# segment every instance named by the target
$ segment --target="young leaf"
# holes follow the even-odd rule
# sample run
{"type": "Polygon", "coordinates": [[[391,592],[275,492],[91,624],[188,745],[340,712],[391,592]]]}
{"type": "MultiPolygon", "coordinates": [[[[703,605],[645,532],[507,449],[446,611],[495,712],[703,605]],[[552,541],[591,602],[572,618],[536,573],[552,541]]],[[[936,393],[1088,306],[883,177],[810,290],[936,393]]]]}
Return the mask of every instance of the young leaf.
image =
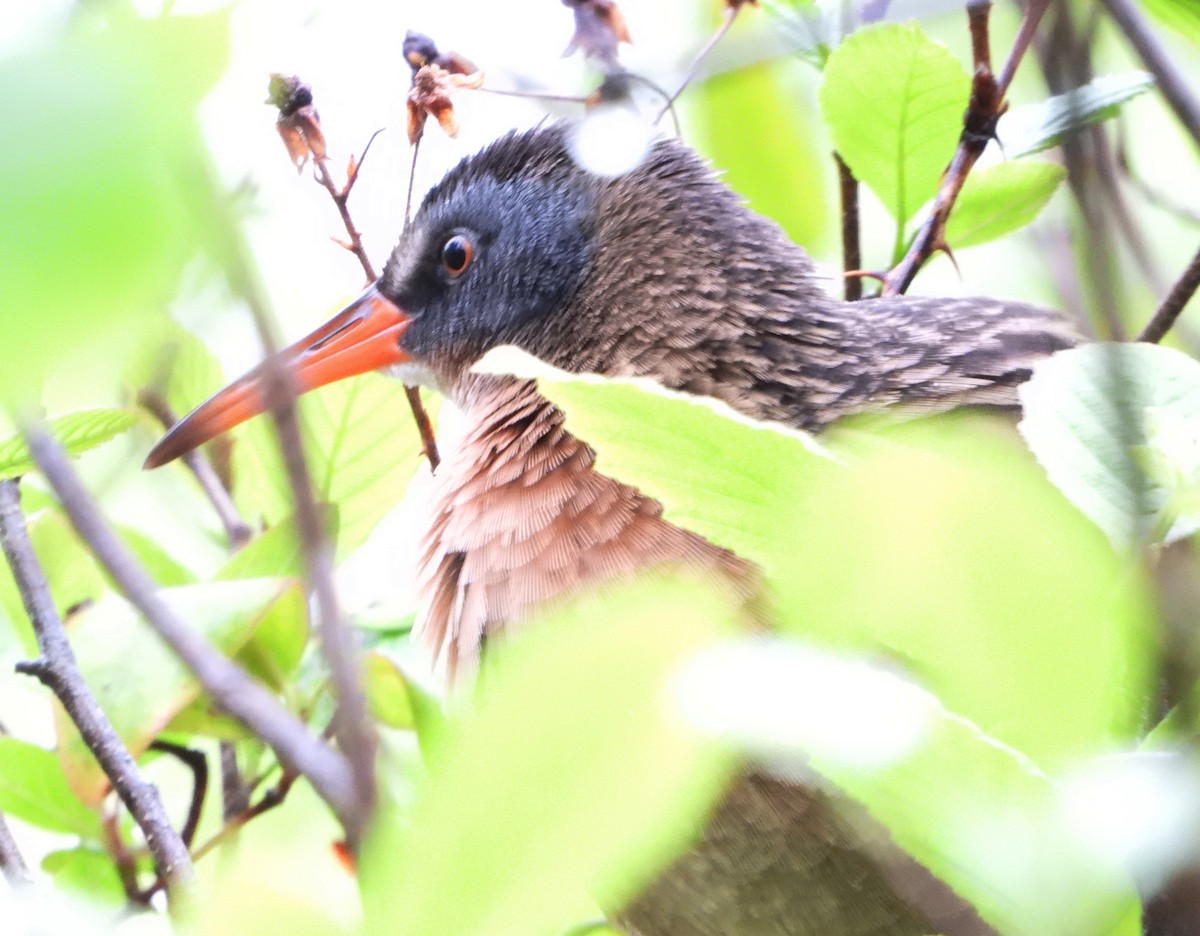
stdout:
{"type": "Polygon", "coordinates": [[[1096,344],[1059,353],[1035,366],[1032,379],[1019,390],[1024,414],[1019,429],[1054,484],[1122,549],[1149,541],[1171,542],[1200,528],[1200,507],[1194,496],[1200,485],[1195,427],[1200,423],[1200,363],[1178,351],[1147,343],[1096,344]]]}
{"type": "Polygon", "coordinates": [[[120,879],[111,856],[97,847],[81,846],[73,849],[50,852],[42,861],[42,870],[50,874],[58,888],[106,906],[117,907],[123,905],[127,899],[120,879]]]}
{"type": "Polygon", "coordinates": [[[837,150],[859,180],[871,188],[902,227],[934,194],[962,130],[962,114],[968,102],[971,81],[962,65],[948,49],[931,39],[916,25],[887,24],[860,29],[829,55],[819,98],[837,150]]]}
{"type": "Polygon", "coordinates": [[[100,816],[81,801],[71,789],[58,758],[54,752],[12,737],[0,737],[0,811],[51,832],[77,835],[85,839],[96,840],[101,835],[100,816]]]}
{"type": "Polygon", "coordinates": [[[1068,136],[1086,126],[1100,122],[1116,115],[1121,105],[1153,87],[1154,79],[1147,72],[1135,72],[1099,76],[1084,86],[1035,104],[1024,105],[1009,112],[1001,119],[997,129],[1006,154],[1011,160],[1036,153],[1061,143],[1068,136]]]}
{"type": "MultiPolygon", "coordinates": [[[[201,692],[196,678],[151,631],[128,601],[112,593],[74,616],[70,623],[70,637],[84,678],[120,736],[135,757],[142,753],[163,727],[201,692]]],[[[222,652],[230,655],[243,645],[290,582],[276,579],[254,579],[234,582],[209,583],[161,590],[161,597],[222,652]]],[[[72,788],[86,804],[97,804],[107,792],[109,783],[61,706],[55,704],[55,718],[59,739],[59,754],[72,788]]]]}
{"type": "Polygon", "coordinates": [[[945,234],[947,243],[955,250],[991,241],[1016,230],[1035,219],[1066,176],[1066,170],[1055,164],[1043,162],[1018,162],[1010,161],[982,170],[977,170],[968,177],[948,221],[945,234]]]}
{"type": "Polygon", "coordinates": [[[364,656],[364,689],[372,716],[390,728],[413,730],[417,725],[405,678],[397,666],[383,654],[369,653],[364,656]]]}
{"type": "Polygon", "coordinates": [[[732,765],[714,746],[696,743],[696,735],[662,704],[668,676],[688,655],[728,632],[730,612],[716,594],[696,583],[642,583],[606,600],[580,604],[555,617],[553,626],[531,626],[484,670],[476,706],[452,719],[434,751],[413,807],[403,817],[395,807],[382,814],[360,862],[366,933],[414,936],[516,936],[555,932],[589,915],[588,888],[608,906],[619,906],[686,845],[723,787],[732,765]]]}
{"type": "Polygon", "coordinates": [[[1151,15],[1195,44],[1200,45],[1200,0],[1143,0],[1142,4],[1151,15]]]}
{"type": "MultiPolygon", "coordinates": [[[[78,411],[50,420],[49,429],[70,455],[78,455],[111,439],[128,429],[136,422],[136,414],[124,409],[91,409],[78,411]]],[[[0,479],[12,478],[36,470],[36,465],[21,434],[15,434],[0,442],[0,479]]]]}

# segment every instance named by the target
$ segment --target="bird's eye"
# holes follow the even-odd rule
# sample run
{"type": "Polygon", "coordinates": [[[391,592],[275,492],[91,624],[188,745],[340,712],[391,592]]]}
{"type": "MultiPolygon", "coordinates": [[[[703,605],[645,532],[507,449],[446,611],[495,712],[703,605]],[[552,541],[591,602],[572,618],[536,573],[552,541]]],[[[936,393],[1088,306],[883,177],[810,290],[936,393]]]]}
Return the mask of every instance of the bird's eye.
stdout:
{"type": "Polygon", "coordinates": [[[462,235],[455,235],[447,240],[442,249],[441,261],[444,269],[453,276],[459,276],[467,269],[473,257],[474,249],[470,240],[462,235]]]}

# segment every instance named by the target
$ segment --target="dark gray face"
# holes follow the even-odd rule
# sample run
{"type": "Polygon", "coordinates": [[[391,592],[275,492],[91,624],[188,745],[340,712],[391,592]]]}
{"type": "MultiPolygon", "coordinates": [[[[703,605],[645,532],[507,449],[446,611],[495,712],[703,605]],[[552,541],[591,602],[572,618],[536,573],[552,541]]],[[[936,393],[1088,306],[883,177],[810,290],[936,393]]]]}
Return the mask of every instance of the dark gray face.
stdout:
{"type": "Polygon", "coordinates": [[[392,255],[380,280],[380,290],[414,318],[400,344],[417,362],[442,353],[469,360],[548,319],[570,304],[587,274],[592,253],[591,195],[569,175],[491,174],[482,170],[487,152],[457,167],[429,197],[392,255]]]}

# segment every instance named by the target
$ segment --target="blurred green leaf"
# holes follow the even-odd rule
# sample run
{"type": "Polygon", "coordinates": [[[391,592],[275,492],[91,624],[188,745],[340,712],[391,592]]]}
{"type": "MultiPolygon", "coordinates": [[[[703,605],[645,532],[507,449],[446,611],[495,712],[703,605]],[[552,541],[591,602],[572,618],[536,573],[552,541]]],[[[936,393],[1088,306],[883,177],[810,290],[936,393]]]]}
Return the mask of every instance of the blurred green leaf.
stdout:
{"type": "MultiPolygon", "coordinates": [[[[373,373],[319,388],[301,398],[299,408],[317,499],[338,507],[337,554],[341,559],[363,542],[381,518],[399,503],[421,460],[421,441],[410,416],[402,383],[373,373]]],[[[272,525],[284,521],[293,511],[292,500],[270,419],[251,420],[241,431],[240,440],[234,450],[235,496],[243,516],[253,519],[262,518],[272,525]]]]}
{"type": "Polygon", "coordinates": [[[866,806],[874,819],[883,823],[896,843],[971,903],[998,932],[1018,936],[1064,933],[1137,934],[1140,903],[1124,868],[1100,853],[1074,829],[1056,783],[1022,753],[990,735],[885,664],[838,656],[789,640],[755,638],[705,649],[684,668],[675,686],[683,713],[696,725],[785,770],[791,766],[802,775],[815,768],[823,785],[832,784],[866,806]]]}
{"type": "Polygon", "coordinates": [[[1141,0],[1142,4],[1151,15],[1195,44],[1200,44],[1200,0],[1141,0]]]}
{"type": "Polygon", "coordinates": [[[125,381],[135,393],[148,388],[162,396],[177,418],[181,418],[199,403],[222,387],[225,382],[220,363],[199,338],[168,317],[156,320],[126,368],[125,381]]]}
{"type": "Polygon", "coordinates": [[[0,151],[0,173],[12,182],[0,188],[0,255],[5,258],[6,275],[0,279],[0,306],[8,311],[0,367],[0,395],[34,395],[42,375],[63,350],[88,346],[91,366],[111,367],[112,356],[124,356],[147,313],[157,314],[196,241],[181,166],[200,155],[193,110],[226,66],[228,43],[228,10],[207,16],[128,19],[98,31],[77,30],[54,48],[0,63],[0,124],[13,144],[0,151]]]}
{"type": "MultiPolygon", "coordinates": [[[[141,619],[134,606],[113,593],[73,616],[68,629],[83,677],[127,747],[137,757],[174,716],[197,697],[201,689],[196,679],[141,619]]],[[[290,582],[274,579],[255,579],[162,589],[160,596],[199,633],[228,655],[240,649],[290,582]]],[[[108,781],[60,705],[55,704],[55,720],[59,735],[59,754],[73,790],[86,803],[97,804],[108,790],[108,781]]]]}
{"type": "MultiPolygon", "coordinates": [[[[48,428],[70,455],[78,455],[111,439],[128,429],[136,422],[136,414],[124,409],[89,409],[66,414],[49,421],[48,428]]],[[[0,479],[11,478],[36,470],[36,465],[22,435],[16,434],[0,442],[0,479]]]]}
{"type": "Polygon", "coordinates": [[[711,158],[716,168],[725,171],[724,181],[747,200],[750,208],[777,221],[794,241],[815,250],[828,237],[829,205],[823,194],[827,184],[824,154],[818,153],[815,142],[819,138],[811,109],[797,106],[797,91],[788,85],[786,67],[777,64],[738,69],[710,78],[692,92],[694,104],[689,111],[697,130],[693,144],[711,158]],[[770,141],[769,145],[746,145],[749,140],[770,141]]]}
{"type": "Polygon", "coordinates": [[[298,583],[283,593],[277,601],[273,602],[249,640],[237,655],[237,661],[266,684],[277,690],[285,690],[300,664],[309,641],[310,629],[307,598],[303,588],[298,583]]]}
{"type": "Polygon", "coordinates": [[[1059,144],[1068,136],[1084,127],[1110,118],[1119,113],[1120,105],[1154,87],[1154,78],[1146,72],[1134,72],[1099,76],[1080,88],[1038,103],[1015,108],[1003,116],[997,129],[1007,155],[1011,160],[1036,153],[1059,144]]]}
{"type": "Polygon", "coordinates": [[[400,815],[395,807],[383,813],[359,865],[368,934],[517,936],[558,931],[586,916],[592,904],[583,892],[590,887],[602,902],[618,906],[687,844],[728,779],[731,764],[714,748],[701,744],[663,704],[667,674],[691,653],[728,631],[730,612],[715,594],[693,582],[630,587],[610,600],[580,604],[556,616],[552,626],[531,627],[517,640],[505,644],[483,673],[476,707],[451,718],[409,815],[400,815]]]}
{"type": "Polygon", "coordinates": [[[950,215],[946,228],[945,239],[952,249],[960,249],[991,241],[1020,228],[1034,220],[1066,177],[1066,170],[1057,164],[1031,161],[1019,162],[1011,161],[973,172],[967,179],[950,215]]]}
{"type": "Polygon", "coordinates": [[[104,851],[96,847],[81,846],[76,848],[51,852],[44,857],[41,868],[52,877],[56,886],[61,889],[107,906],[115,907],[125,905],[126,895],[112,858],[104,851]]]}
{"type": "Polygon", "coordinates": [[[1148,541],[1170,541],[1200,529],[1200,505],[1194,501],[1200,482],[1196,429],[1200,415],[1200,363],[1178,351],[1146,343],[1094,344],[1062,352],[1034,366],[1033,378],[1020,391],[1024,414],[1019,429],[1054,484],[1121,549],[1148,541]]]}
{"type": "Polygon", "coordinates": [[[829,55],[820,96],[821,106],[837,150],[859,181],[870,187],[895,218],[901,230],[917,209],[934,195],[942,174],[950,160],[962,129],[962,115],[968,101],[971,81],[962,65],[947,48],[929,38],[917,25],[887,24],[860,29],[829,55]]]}
{"type": "Polygon", "coordinates": [[[363,684],[369,707],[374,718],[391,728],[413,730],[417,724],[405,677],[398,667],[384,655],[377,653],[366,653],[363,658],[364,670],[363,684]]]}
{"type": "Polygon", "coordinates": [[[1095,751],[1126,743],[1139,733],[1151,691],[1148,653],[1152,643],[1152,610],[1137,572],[1055,489],[1004,422],[955,413],[868,434],[848,430],[829,439],[848,467],[811,476],[778,507],[778,553],[787,557],[774,580],[783,626],[796,635],[829,646],[850,648],[899,665],[928,687],[949,709],[970,719],[989,735],[1031,757],[1043,770],[1057,769],[1095,751]]]}
{"type": "Polygon", "coordinates": [[[58,757],[52,752],[33,744],[10,737],[0,737],[0,813],[5,813],[38,827],[53,832],[78,835],[82,838],[94,840],[100,838],[101,826],[99,815],[79,800],[69,785],[58,757]]]}

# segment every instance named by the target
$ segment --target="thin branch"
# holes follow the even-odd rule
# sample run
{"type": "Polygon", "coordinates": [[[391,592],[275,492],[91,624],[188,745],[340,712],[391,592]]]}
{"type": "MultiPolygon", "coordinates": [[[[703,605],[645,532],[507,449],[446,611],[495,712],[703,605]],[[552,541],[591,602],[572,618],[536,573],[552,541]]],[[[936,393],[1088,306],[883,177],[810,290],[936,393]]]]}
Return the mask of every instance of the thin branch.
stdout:
{"type": "MultiPolygon", "coordinates": [[[[193,866],[186,845],[170,823],[156,788],[143,779],[135,762],[85,684],[51,596],[45,575],[33,550],[21,511],[18,481],[0,481],[0,542],[19,590],[24,607],[33,627],[41,656],[35,661],[18,665],[18,670],[36,676],[57,696],[116,791],[143,832],[157,868],[173,898],[181,894],[194,880],[193,866]]],[[[39,429],[40,438],[28,437],[35,459],[47,443],[56,450],[62,462],[70,470],[65,454],[44,429],[39,429]],[[34,449],[34,441],[43,443],[34,449]]]]}
{"type": "MultiPolygon", "coordinates": [[[[333,583],[332,559],[321,513],[317,508],[296,412],[296,394],[291,372],[278,358],[279,345],[264,291],[248,261],[246,249],[234,249],[226,253],[227,275],[234,290],[248,305],[266,355],[262,368],[263,393],[275,425],[294,505],[298,532],[304,559],[305,577],[315,599],[317,627],[338,706],[336,743],[345,757],[336,759],[336,777],[329,763],[310,763],[306,766],[279,752],[281,761],[317,782],[310,770],[322,769],[320,792],[337,813],[352,847],[357,847],[375,805],[375,737],[360,682],[361,666],[355,635],[342,617],[333,583]]],[[[304,732],[305,741],[316,746],[326,758],[332,753],[304,732]]],[[[230,230],[239,230],[230,218],[230,230]]],[[[278,707],[293,722],[291,713],[278,707]]],[[[270,745],[272,739],[259,732],[270,745]]]]}
{"type": "Polygon", "coordinates": [[[411,223],[411,215],[417,164],[421,138],[419,135],[412,145],[413,151],[406,197],[404,226],[406,230],[411,223]]]}
{"type": "Polygon", "coordinates": [[[209,839],[200,845],[194,852],[194,860],[198,861],[255,818],[283,803],[297,778],[296,773],[285,771],[275,786],[269,789],[252,805],[248,804],[237,814],[227,817],[224,826],[209,839]]]}
{"type": "Polygon", "coordinates": [[[1158,89],[1197,145],[1200,146],[1200,101],[1191,90],[1185,78],[1167,54],[1138,5],[1130,0],[1101,0],[1109,14],[1138,54],[1146,68],[1154,75],[1158,89]]]}
{"type": "Polygon", "coordinates": [[[1012,48],[998,78],[991,73],[987,34],[987,21],[991,6],[990,2],[968,6],[969,23],[972,32],[975,67],[971,96],[958,146],[935,197],[932,211],[918,232],[904,257],[885,277],[883,295],[897,295],[905,292],[924,263],[939,249],[945,249],[945,226],[955,202],[971,170],[995,133],[995,127],[1006,106],[1005,95],[1014,75],[1028,48],[1050,0],[1029,0],[1025,7],[1022,20],[1012,48]]]}
{"type": "Polygon", "coordinates": [[[655,118],[654,124],[658,123],[668,111],[672,110],[674,103],[695,77],[702,62],[729,31],[737,17],[743,3],[725,5],[722,22],[714,33],[695,56],[686,71],[683,79],[678,89],[670,95],[663,107],[655,118]]]}
{"type": "Polygon", "coordinates": [[[1159,307],[1150,321],[1138,336],[1137,341],[1156,343],[1166,335],[1200,286],[1200,251],[1198,251],[1167,297],[1159,307]]]}
{"type": "MultiPolygon", "coordinates": [[[[249,526],[242,520],[229,493],[218,477],[210,462],[198,448],[182,456],[182,461],[192,473],[220,519],[231,548],[236,550],[248,543],[253,534],[249,526]]],[[[165,429],[170,429],[177,421],[176,414],[158,391],[147,388],[138,393],[137,402],[155,417],[165,429]]]]}
{"type": "Polygon", "coordinates": [[[229,741],[220,741],[219,746],[222,792],[222,818],[226,821],[248,808],[251,789],[242,776],[238,763],[236,745],[229,741]]]}
{"type": "Polygon", "coordinates": [[[3,874],[10,887],[15,889],[24,887],[32,884],[32,876],[16,842],[12,835],[4,816],[0,813],[0,870],[3,874]]]}
{"type": "Polygon", "coordinates": [[[305,776],[346,825],[354,821],[356,814],[355,791],[346,759],[319,741],[259,683],[194,631],[161,599],[157,587],[113,531],[82,484],[61,446],[49,435],[43,425],[25,422],[22,429],[33,457],[58,496],[75,529],[123,593],[159,635],[196,676],[217,705],[244,724],[271,747],[280,761],[305,776]]]}
{"type": "Polygon", "coordinates": [[[150,748],[174,757],[187,767],[192,774],[193,780],[193,789],[187,816],[180,833],[182,839],[187,847],[191,847],[200,821],[208,787],[208,763],[204,752],[163,740],[157,739],[151,743],[150,748]]]}
{"type": "Polygon", "coordinates": [[[147,907],[154,892],[158,890],[162,882],[161,877],[157,878],[153,887],[147,890],[141,888],[138,878],[137,858],[122,838],[117,810],[114,808],[106,812],[102,824],[102,836],[105,847],[112,861],[127,900],[133,906],[147,907]]]}
{"type": "Polygon", "coordinates": [[[840,195],[844,285],[844,298],[848,301],[856,301],[862,297],[862,282],[860,276],[848,274],[859,271],[862,263],[860,238],[859,195],[858,183],[850,169],[839,154],[833,153],[838,169],[840,195]]]}
{"type": "MultiPolygon", "coordinates": [[[[380,131],[376,132],[368,142],[361,157],[343,188],[339,190],[334,183],[326,165],[328,159],[311,148],[317,181],[326,189],[338,210],[349,239],[348,247],[360,262],[368,284],[376,281],[377,275],[363,245],[360,233],[353,221],[348,206],[349,197],[371,144],[380,131]]],[[[431,420],[420,396],[418,387],[405,385],[406,396],[421,438],[423,450],[432,470],[436,470],[441,461],[431,420]]],[[[412,181],[410,177],[410,202],[412,181]]]]}

